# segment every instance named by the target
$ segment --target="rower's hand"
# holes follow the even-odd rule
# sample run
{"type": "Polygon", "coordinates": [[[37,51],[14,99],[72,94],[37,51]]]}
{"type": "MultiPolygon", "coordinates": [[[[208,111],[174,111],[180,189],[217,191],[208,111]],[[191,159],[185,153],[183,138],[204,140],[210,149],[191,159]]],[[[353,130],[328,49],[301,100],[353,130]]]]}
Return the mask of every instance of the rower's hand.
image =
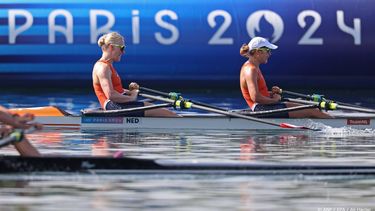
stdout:
{"type": "Polygon", "coordinates": [[[275,94],[279,94],[279,96],[282,92],[282,89],[277,86],[273,86],[272,89],[272,93],[275,94]]]}
{"type": "Polygon", "coordinates": [[[16,120],[17,121],[23,124],[24,124],[33,120],[34,120],[34,115],[29,113],[25,113],[27,114],[23,114],[22,116],[18,115],[14,115],[14,117],[16,120]]]}
{"type": "Polygon", "coordinates": [[[133,89],[135,90],[130,90],[128,93],[128,94],[132,99],[134,102],[136,100],[138,95],[139,91],[138,89],[133,89]]]}
{"type": "Polygon", "coordinates": [[[43,125],[39,123],[34,122],[30,122],[34,120],[34,115],[29,113],[26,113],[21,116],[17,115],[14,115],[15,121],[17,122],[17,126],[15,127],[22,129],[28,129],[32,127],[33,127],[38,130],[41,130],[43,127],[43,125]]]}
{"type": "Polygon", "coordinates": [[[15,128],[22,129],[26,129],[30,128],[30,127],[28,123],[34,119],[34,115],[32,114],[26,113],[28,114],[24,114],[21,116],[17,114],[14,114],[13,117],[14,122],[13,127],[15,128]]]}
{"type": "Polygon", "coordinates": [[[13,128],[10,126],[6,125],[2,125],[1,127],[0,125],[0,137],[2,138],[8,136],[13,132],[13,128]]]}
{"type": "Polygon", "coordinates": [[[129,89],[130,91],[135,90],[139,90],[139,85],[137,83],[133,82],[132,81],[129,85],[129,89]]]}
{"type": "Polygon", "coordinates": [[[277,94],[274,94],[270,97],[276,101],[274,102],[278,102],[281,101],[281,95],[277,94]]]}

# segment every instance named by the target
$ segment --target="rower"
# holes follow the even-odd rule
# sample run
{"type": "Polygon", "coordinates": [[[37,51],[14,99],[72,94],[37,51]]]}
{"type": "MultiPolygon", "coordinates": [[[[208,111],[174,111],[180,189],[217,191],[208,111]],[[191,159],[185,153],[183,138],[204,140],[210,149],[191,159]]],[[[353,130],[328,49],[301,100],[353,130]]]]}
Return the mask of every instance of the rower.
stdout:
{"type": "MultiPolygon", "coordinates": [[[[272,91],[268,90],[267,86],[260,67],[261,64],[266,64],[271,55],[271,51],[277,49],[278,47],[262,37],[255,37],[247,44],[243,44],[240,50],[240,55],[249,59],[243,64],[240,73],[240,87],[244,98],[252,111],[261,111],[281,109],[291,107],[301,106],[301,104],[289,102],[281,102],[281,89],[276,86],[272,87],[272,91]]],[[[328,114],[326,113],[314,108],[315,109],[309,109],[273,114],[266,117],[287,118],[333,118],[328,114]]]]}
{"type": "MultiPolygon", "coordinates": [[[[101,105],[104,110],[115,110],[132,108],[137,107],[142,107],[152,105],[151,103],[137,101],[137,98],[139,90],[138,84],[134,83],[129,84],[130,89],[124,89],[120,77],[113,66],[113,62],[120,62],[122,54],[125,54],[125,47],[124,38],[118,33],[112,32],[99,37],[98,44],[102,51],[102,56],[94,65],[92,74],[94,91],[101,105]]],[[[145,111],[145,110],[129,113],[128,116],[157,116],[170,117],[179,116],[175,113],[165,108],[157,108],[145,111]]]]}
{"type": "MultiPolygon", "coordinates": [[[[20,129],[25,130],[33,127],[37,129],[42,129],[42,125],[38,123],[30,123],[35,117],[31,114],[27,113],[21,116],[14,114],[14,115],[4,107],[0,106],[0,121],[6,125],[0,125],[0,131],[1,137],[6,137],[11,134],[14,133],[14,129],[20,129]]],[[[13,143],[16,149],[20,154],[22,156],[38,157],[42,155],[31,145],[31,144],[23,133],[19,132],[13,139],[8,140],[13,143]]]]}

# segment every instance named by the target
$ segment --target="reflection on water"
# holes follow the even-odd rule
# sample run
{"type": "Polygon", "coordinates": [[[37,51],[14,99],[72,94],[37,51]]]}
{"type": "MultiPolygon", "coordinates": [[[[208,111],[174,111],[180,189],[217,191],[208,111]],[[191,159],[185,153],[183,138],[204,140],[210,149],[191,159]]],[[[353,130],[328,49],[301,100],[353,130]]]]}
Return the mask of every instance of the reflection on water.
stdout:
{"type": "MultiPolygon", "coordinates": [[[[191,130],[184,131],[180,130],[129,130],[54,130],[50,129],[27,135],[44,154],[80,155],[111,156],[117,152],[121,152],[125,156],[156,159],[174,159],[221,160],[276,161],[274,162],[297,161],[334,162],[348,162],[375,163],[374,158],[375,146],[374,141],[375,135],[370,136],[361,134],[349,136],[335,136],[328,132],[283,131],[267,130],[255,131],[211,130],[207,131],[191,130]]],[[[4,154],[17,154],[10,146],[0,150],[4,154]]]]}
{"type": "MultiPolygon", "coordinates": [[[[277,131],[272,130],[252,131],[230,131],[220,130],[200,131],[196,130],[183,131],[161,130],[77,130],[49,130],[37,131],[27,136],[43,154],[112,156],[115,152],[120,152],[125,156],[158,159],[174,159],[219,160],[273,161],[278,162],[290,161],[347,162],[375,163],[374,158],[375,147],[374,140],[375,136],[365,136],[361,135],[348,137],[334,136],[330,133],[325,134],[321,132],[277,131]]],[[[12,147],[0,149],[1,154],[16,154],[12,147]]]]}

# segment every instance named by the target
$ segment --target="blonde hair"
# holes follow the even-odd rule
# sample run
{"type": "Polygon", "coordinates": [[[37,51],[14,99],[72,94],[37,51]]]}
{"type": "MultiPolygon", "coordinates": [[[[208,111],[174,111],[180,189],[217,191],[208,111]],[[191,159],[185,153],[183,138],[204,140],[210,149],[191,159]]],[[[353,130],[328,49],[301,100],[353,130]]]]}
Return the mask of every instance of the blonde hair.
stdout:
{"type": "Polygon", "coordinates": [[[124,37],[118,33],[116,32],[111,32],[106,34],[105,34],[101,36],[98,40],[98,46],[101,47],[106,46],[104,45],[114,44],[119,45],[123,45],[125,44],[124,37]]]}
{"type": "Polygon", "coordinates": [[[250,51],[248,50],[250,49],[248,45],[249,44],[243,44],[240,49],[240,55],[244,57],[248,58],[253,55],[254,55],[254,54],[256,50],[254,49],[250,51]]]}

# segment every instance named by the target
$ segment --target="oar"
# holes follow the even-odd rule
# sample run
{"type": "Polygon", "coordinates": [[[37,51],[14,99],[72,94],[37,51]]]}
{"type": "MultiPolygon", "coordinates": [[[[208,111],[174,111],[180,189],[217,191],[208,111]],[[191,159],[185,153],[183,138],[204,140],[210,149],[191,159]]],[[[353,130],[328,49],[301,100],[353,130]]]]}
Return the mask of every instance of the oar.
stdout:
{"type": "Polygon", "coordinates": [[[286,123],[277,123],[270,121],[265,120],[249,116],[242,115],[237,113],[229,112],[200,105],[194,104],[193,102],[189,102],[181,100],[174,100],[157,96],[150,95],[148,94],[140,93],[139,95],[143,97],[151,99],[156,100],[173,103],[177,106],[179,105],[182,108],[190,108],[188,107],[200,109],[206,111],[220,114],[232,117],[235,117],[252,121],[270,125],[283,128],[296,129],[305,129],[312,130],[316,131],[318,129],[314,129],[303,126],[298,126],[286,123]]]}
{"type": "Polygon", "coordinates": [[[2,139],[0,139],[0,148],[8,145],[13,143],[14,142],[21,141],[23,138],[25,133],[31,133],[35,131],[37,129],[34,127],[32,127],[26,130],[22,130],[18,129],[15,130],[6,137],[2,139]]]}
{"type": "Polygon", "coordinates": [[[2,139],[0,139],[0,148],[1,148],[13,143],[13,142],[22,140],[24,132],[24,131],[20,130],[22,131],[17,130],[15,131],[14,131],[9,135],[6,137],[2,139]]]}
{"type": "MultiPolygon", "coordinates": [[[[180,98],[182,99],[179,93],[172,92],[168,93],[152,89],[144,87],[139,87],[140,91],[145,92],[146,92],[158,95],[169,98],[173,100],[180,100],[180,98]]],[[[227,110],[216,106],[201,102],[192,100],[189,101],[197,105],[201,105],[202,106],[211,108],[224,111],[228,111],[227,110]]]]}
{"type": "Polygon", "coordinates": [[[33,132],[36,128],[38,126],[34,126],[29,129],[25,130],[16,130],[12,132],[9,136],[0,140],[0,148],[6,146],[10,144],[14,144],[14,146],[21,156],[32,157],[38,157],[42,156],[39,152],[28,140],[24,138],[24,134],[33,132]]]}
{"type": "Polygon", "coordinates": [[[338,109],[355,111],[367,113],[375,113],[375,109],[361,108],[348,106],[342,105],[339,104],[331,101],[323,101],[319,102],[309,101],[305,100],[288,98],[284,98],[284,100],[288,101],[293,102],[304,104],[318,105],[319,108],[327,110],[336,110],[338,109]]]}
{"type": "MultiPolygon", "coordinates": [[[[308,109],[313,108],[318,106],[311,105],[305,106],[300,106],[289,108],[278,109],[274,110],[266,111],[252,112],[254,111],[248,112],[243,112],[243,110],[228,110],[215,106],[201,102],[199,102],[192,100],[188,100],[191,102],[197,105],[199,105],[216,109],[224,111],[240,113],[240,114],[253,116],[264,115],[269,115],[273,114],[282,113],[293,111],[308,109]]],[[[182,98],[178,93],[170,92],[172,93],[167,93],[152,89],[143,87],[140,87],[140,90],[163,96],[174,100],[178,99],[182,99],[182,98]]]]}
{"type": "MultiPolygon", "coordinates": [[[[326,99],[325,99],[323,95],[314,94],[312,95],[308,95],[300,93],[285,90],[281,90],[281,93],[279,94],[287,94],[292,96],[304,98],[315,102],[319,102],[323,100],[332,101],[334,100],[326,99]]],[[[346,103],[342,102],[334,101],[337,103],[343,106],[347,106],[360,108],[364,108],[364,107],[356,105],[346,103]]]]}
{"type": "Polygon", "coordinates": [[[265,116],[273,114],[291,112],[291,111],[306,110],[304,109],[318,108],[318,105],[303,105],[299,106],[286,108],[277,109],[273,110],[257,111],[253,111],[249,109],[247,110],[231,110],[231,112],[235,112],[240,114],[254,116],[265,116]]]}

